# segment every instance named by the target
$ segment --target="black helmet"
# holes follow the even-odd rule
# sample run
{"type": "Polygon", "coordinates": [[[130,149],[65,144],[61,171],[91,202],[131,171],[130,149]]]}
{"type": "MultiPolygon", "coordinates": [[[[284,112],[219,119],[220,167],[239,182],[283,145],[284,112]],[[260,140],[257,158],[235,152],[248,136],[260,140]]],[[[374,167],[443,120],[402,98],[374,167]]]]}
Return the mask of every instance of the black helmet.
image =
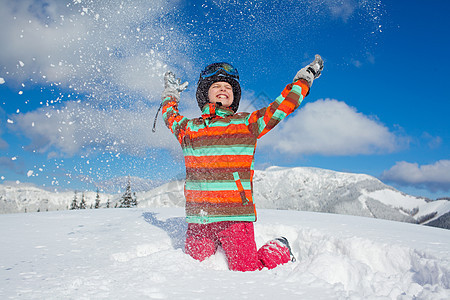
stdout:
{"type": "Polygon", "coordinates": [[[229,108],[235,112],[238,110],[241,94],[241,90],[239,82],[239,75],[237,69],[230,64],[225,62],[220,62],[209,65],[201,72],[196,93],[196,96],[199,107],[202,110],[205,105],[209,103],[208,92],[211,85],[216,82],[225,82],[229,83],[232,87],[233,91],[233,102],[229,108]]]}

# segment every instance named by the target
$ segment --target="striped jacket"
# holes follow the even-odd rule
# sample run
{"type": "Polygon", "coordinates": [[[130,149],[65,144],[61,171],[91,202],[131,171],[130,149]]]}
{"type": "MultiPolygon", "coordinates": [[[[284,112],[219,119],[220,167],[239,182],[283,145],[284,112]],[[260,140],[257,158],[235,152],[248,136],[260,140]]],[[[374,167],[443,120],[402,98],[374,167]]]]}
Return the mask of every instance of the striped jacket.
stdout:
{"type": "Polygon", "coordinates": [[[305,81],[300,80],[292,84],[289,84],[275,101],[267,107],[251,113],[235,113],[226,107],[219,107],[211,103],[204,106],[201,118],[189,119],[179,114],[177,101],[170,97],[164,99],[162,112],[165,123],[181,144],[185,160],[186,174],[185,190],[186,206],[186,222],[191,223],[209,223],[223,221],[256,221],[256,212],[252,195],[253,186],[252,182],[254,171],[254,155],[257,139],[264,135],[298,107],[308,92],[309,88],[305,81]]]}

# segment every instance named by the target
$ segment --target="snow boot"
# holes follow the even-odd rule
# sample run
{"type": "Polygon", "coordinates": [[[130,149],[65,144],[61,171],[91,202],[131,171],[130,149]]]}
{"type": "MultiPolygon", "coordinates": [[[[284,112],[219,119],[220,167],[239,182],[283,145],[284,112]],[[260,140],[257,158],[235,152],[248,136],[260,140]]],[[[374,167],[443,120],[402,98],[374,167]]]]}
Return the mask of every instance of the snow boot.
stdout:
{"type": "Polygon", "coordinates": [[[261,262],[263,267],[270,269],[272,269],[280,265],[288,263],[290,261],[294,262],[295,258],[292,253],[288,242],[286,238],[282,237],[279,237],[269,241],[261,247],[258,251],[258,257],[261,262]]]}
{"type": "Polygon", "coordinates": [[[293,254],[289,243],[287,239],[288,238],[283,237],[279,237],[275,239],[276,241],[280,242],[288,248],[289,250],[291,262],[295,262],[296,260],[295,256],[293,254]]]}

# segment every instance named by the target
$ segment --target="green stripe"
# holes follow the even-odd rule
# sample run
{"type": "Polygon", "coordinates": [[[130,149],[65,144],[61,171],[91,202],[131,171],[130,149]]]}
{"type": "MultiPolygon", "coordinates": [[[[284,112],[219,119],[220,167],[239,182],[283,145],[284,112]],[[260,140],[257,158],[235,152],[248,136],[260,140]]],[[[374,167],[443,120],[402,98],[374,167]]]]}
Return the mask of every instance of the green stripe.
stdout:
{"type": "Polygon", "coordinates": [[[220,119],[213,123],[212,127],[225,127],[229,125],[229,124],[238,125],[243,124],[243,122],[244,118],[242,117],[238,118],[232,118],[226,121],[221,121],[220,119]]]}
{"type": "MultiPolygon", "coordinates": [[[[265,113],[264,115],[259,118],[258,118],[257,122],[259,134],[266,128],[267,124],[264,120],[265,113]]],[[[280,104],[285,100],[285,99],[286,98],[281,95],[279,95],[271,105],[272,107],[275,103],[275,101],[278,105],[280,104]]],[[[269,121],[273,119],[275,119],[279,118],[276,113],[277,113],[278,110],[277,110],[269,121]]]]}
{"type": "MultiPolygon", "coordinates": [[[[204,191],[237,191],[237,186],[235,181],[225,181],[227,180],[220,181],[216,180],[212,181],[201,180],[197,181],[191,180],[187,180],[185,184],[185,190],[204,191]]],[[[245,190],[251,190],[251,186],[250,181],[241,180],[242,185],[245,190]]]]}
{"type": "Polygon", "coordinates": [[[281,110],[276,110],[273,115],[271,119],[276,119],[274,120],[280,121],[284,119],[287,115],[286,113],[281,110]]]}
{"type": "Polygon", "coordinates": [[[183,154],[186,156],[193,156],[197,157],[206,156],[231,155],[253,155],[255,147],[255,145],[225,145],[223,146],[213,146],[195,147],[195,150],[188,146],[183,148],[183,154]]]}
{"type": "Polygon", "coordinates": [[[210,216],[212,215],[204,216],[186,216],[186,222],[189,223],[193,223],[204,224],[216,222],[227,221],[238,221],[255,222],[257,217],[253,214],[249,215],[241,215],[219,216],[210,216]]]}
{"type": "Polygon", "coordinates": [[[258,129],[258,133],[261,133],[263,131],[267,124],[264,121],[264,116],[260,118],[257,121],[258,129]]]}
{"type": "Polygon", "coordinates": [[[175,133],[177,129],[177,127],[179,127],[182,122],[186,120],[185,116],[184,118],[182,118],[179,122],[175,121],[173,122],[172,127],[172,131],[175,133]]]}
{"type": "Polygon", "coordinates": [[[190,120],[188,126],[190,130],[194,132],[198,132],[200,128],[201,129],[202,129],[206,127],[205,124],[195,125],[193,122],[193,120],[190,120]]]}
{"type": "Polygon", "coordinates": [[[292,89],[292,91],[298,95],[299,95],[298,103],[301,104],[304,98],[303,97],[302,92],[302,88],[300,86],[296,85],[294,85],[292,89]]]}
{"type": "Polygon", "coordinates": [[[297,85],[293,85],[291,92],[292,91],[296,93],[296,94],[301,95],[302,90],[301,86],[297,85]]]}
{"type": "Polygon", "coordinates": [[[166,121],[168,118],[168,114],[174,114],[176,115],[177,113],[173,107],[169,107],[166,111],[167,112],[163,113],[163,117],[166,121]]]}
{"type": "MultiPolygon", "coordinates": [[[[230,125],[230,124],[235,125],[241,125],[241,124],[245,125],[245,119],[243,118],[234,118],[236,119],[232,119],[225,121],[218,120],[214,122],[210,122],[208,123],[208,127],[213,128],[218,127],[216,128],[222,127],[226,127],[230,125]]],[[[190,124],[189,122],[189,127],[192,131],[197,132],[202,129],[206,127],[204,123],[198,124],[194,124],[193,120],[191,120],[190,124]]]]}
{"type": "Polygon", "coordinates": [[[280,95],[275,99],[275,103],[276,102],[279,104],[281,104],[282,100],[283,102],[284,100],[286,98],[281,95],[280,95]]]}

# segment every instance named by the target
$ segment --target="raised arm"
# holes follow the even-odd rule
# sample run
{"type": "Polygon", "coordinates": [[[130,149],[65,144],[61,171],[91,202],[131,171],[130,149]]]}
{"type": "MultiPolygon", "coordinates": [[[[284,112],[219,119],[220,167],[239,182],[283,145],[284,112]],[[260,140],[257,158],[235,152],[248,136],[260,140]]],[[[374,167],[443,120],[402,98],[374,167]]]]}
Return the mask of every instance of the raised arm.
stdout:
{"type": "Polygon", "coordinates": [[[307,66],[301,69],[294,78],[293,83],[287,85],[279,97],[267,107],[256,111],[250,114],[247,119],[249,128],[258,139],[276,126],[282,120],[298,108],[303,100],[307,95],[314,79],[319,77],[323,68],[323,59],[318,55],[316,55],[315,60],[307,66]]]}

